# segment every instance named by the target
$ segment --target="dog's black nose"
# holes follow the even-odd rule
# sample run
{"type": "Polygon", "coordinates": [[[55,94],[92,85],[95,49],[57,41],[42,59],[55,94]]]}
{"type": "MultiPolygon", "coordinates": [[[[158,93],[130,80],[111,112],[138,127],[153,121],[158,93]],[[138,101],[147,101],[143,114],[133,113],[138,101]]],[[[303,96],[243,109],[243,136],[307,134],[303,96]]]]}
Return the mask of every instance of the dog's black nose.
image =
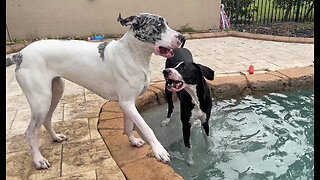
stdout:
{"type": "Polygon", "coordinates": [[[162,70],[164,71],[162,72],[165,78],[166,76],[166,78],[171,74],[171,70],[169,69],[164,69],[166,70],[162,70]]]}

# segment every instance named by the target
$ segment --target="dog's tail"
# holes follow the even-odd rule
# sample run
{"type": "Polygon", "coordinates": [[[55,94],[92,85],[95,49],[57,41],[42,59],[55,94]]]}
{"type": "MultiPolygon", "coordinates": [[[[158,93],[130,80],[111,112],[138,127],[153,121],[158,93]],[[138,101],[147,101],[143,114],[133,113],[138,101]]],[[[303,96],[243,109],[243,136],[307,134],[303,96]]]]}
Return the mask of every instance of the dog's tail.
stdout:
{"type": "Polygon", "coordinates": [[[9,57],[10,58],[6,58],[6,67],[10,66],[11,65],[16,63],[15,58],[9,57]]]}

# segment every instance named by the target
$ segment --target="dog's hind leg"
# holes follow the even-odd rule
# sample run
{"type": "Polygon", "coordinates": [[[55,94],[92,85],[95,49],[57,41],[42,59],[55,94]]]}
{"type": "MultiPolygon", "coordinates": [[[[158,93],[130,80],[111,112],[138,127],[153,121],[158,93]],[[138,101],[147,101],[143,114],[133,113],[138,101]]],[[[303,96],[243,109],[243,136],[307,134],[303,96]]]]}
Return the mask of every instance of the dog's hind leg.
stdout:
{"type": "Polygon", "coordinates": [[[166,119],[162,121],[161,126],[166,126],[170,123],[171,119],[170,120],[174,107],[172,99],[172,92],[168,90],[165,87],[165,96],[167,100],[168,104],[168,108],[167,117],[166,119]]]}
{"type": "Polygon", "coordinates": [[[202,125],[201,126],[202,132],[205,142],[207,146],[207,153],[210,153],[212,150],[212,142],[210,141],[209,132],[209,127],[208,122],[209,118],[205,119],[204,122],[201,118],[202,125]]]}
{"type": "Polygon", "coordinates": [[[191,146],[190,142],[191,124],[190,125],[189,121],[183,121],[183,126],[182,128],[183,132],[184,144],[187,149],[187,154],[186,161],[189,166],[194,166],[195,164],[195,162],[193,160],[193,155],[191,146]]]}
{"type": "Polygon", "coordinates": [[[129,141],[131,144],[131,146],[138,147],[142,147],[145,143],[145,141],[140,138],[135,138],[133,134],[133,128],[134,124],[132,120],[128,119],[128,116],[126,115],[124,115],[124,129],[123,134],[126,134],[128,137],[129,141]]]}
{"type": "Polygon", "coordinates": [[[65,135],[61,134],[55,134],[57,133],[53,130],[51,122],[52,116],[53,113],[59,101],[62,96],[64,88],[64,81],[61,77],[57,77],[52,80],[52,96],[51,105],[46,117],[43,123],[44,126],[52,137],[53,141],[58,142],[62,142],[62,141],[67,139],[67,137],[65,135]]]}
{"type": "Polygon", "coordinates": [[[49,168],[50,164],[42,155],[39,150],[39,146],[37,141],[39,130],[45,119],[50,108],[52,95],[51,88],[51,82],[52,78],[45,72],[41,71],[37,71],[26,69],[19,69],[16,73],[16,78],[29,103],[31,111],[31,120],[27,129],[25,133],[27,138],[28,138],[32,153],[33,159],[37,169],[44,169],[49,168]]]}

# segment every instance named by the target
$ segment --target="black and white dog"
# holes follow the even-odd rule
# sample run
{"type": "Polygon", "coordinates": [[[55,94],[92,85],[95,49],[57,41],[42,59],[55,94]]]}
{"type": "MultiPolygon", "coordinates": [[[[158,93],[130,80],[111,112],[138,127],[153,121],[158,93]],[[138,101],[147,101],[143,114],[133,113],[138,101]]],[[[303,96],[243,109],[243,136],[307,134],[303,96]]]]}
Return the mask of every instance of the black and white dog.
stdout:
{"type": "Polygon", "coordinates": [[[160,55],[164,57],[169,58],[173,56],[172,50],[180,46],[182,40],[184,39],[182,35],[169,27],[167,21],[162,17],[157,15],[146,13],[141,13],[140,15],[128,17],[124,19],[119,14],[118,21],[124,26],[129,26],[129,29],[120,40],[100,43],[72,40],[43,40],[35,42],[31,44],[12,57],[7,59],[7,66],[16,62],[15,76],[29,103],[31,111],[31,121],[26,131],[26,135],[30,145],[34,163],[38,169],[46,169],[51,165],[41,154],[37,140],[40,126],[43,124],[48,131],[54,141],[60,142],[68,139],[65,135],[55,132],[51,124],[51,117],[62,95],[64,88],[64,79],[67,79],[90,90],[103,98],[111,100],[117,100],[124,113],[124,134],[126,134],[132,146],[141,147],[146,143],[143,139],[134,137],[133,132],[134,123],[139,128],[150,145],[157,160],[165,163],[170,161],[170,156],[158,140],[151,129],[146,123],[137,110],[135,104],[136,99],[149,88],[151,72],[149,67],[152,54],[160,55]]]}
{"type": "MultiPolygon", "coordinates": [[[[207,144],[208,152],[211,150],[211,143],[208,138],[209,134],[209,128],[208,121],[210,117],[212,105],[212,101],[209,87],[204,77],[210,80],[214,80],[214,71],[203,65],[194,63],[191,52],[187,48],[178,48],[174,50],[174,56],[170,58],[167,58],[165,68],[166,68],[163,72],[166,82],[165,94],[168,102],[168,111],[167,118],[162,123],[162,127],[169,124],[171,115],[174,107],[172,99],[172,92],[175,91],[180,101],[181,117],[184,142],[185,146],[187,149],[187,157],[186,161],[189,166],[194,166],[195,164],[192,158],[192,152],[190,142],[190,133],[192,124],[198,119],[201,120],[203,136],[207,144]]],[[[183,47],[184,41],[182,45],[183,47]]]]}

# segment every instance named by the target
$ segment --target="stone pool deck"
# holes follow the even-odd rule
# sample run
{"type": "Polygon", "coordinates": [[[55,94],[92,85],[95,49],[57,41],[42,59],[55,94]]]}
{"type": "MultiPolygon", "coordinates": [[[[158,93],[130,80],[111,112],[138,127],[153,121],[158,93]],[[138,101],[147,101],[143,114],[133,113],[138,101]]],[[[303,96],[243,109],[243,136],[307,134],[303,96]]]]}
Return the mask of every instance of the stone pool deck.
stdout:
{"type": "MultiPolygon", "coordinates": [[[[167,165],[159,163],[154,159],[149,144],[139,149],[130,147],[126,136],[122,135],[123,121],[123,115],[116,102],[109,102],[99,97],[88,90],[66,80],[65,92],[53,116],[53,125],[56,131],[66,134],[69,138],[65,143],[53,143],[43,126],[40,131],[39,140],[41,151],[51,164],[50,170],[36,170],[32,162],[30,149],[24,134],[30,119],[30,112],[28,104],[22,92],[15,79],[14,74],[15,65],[6,68],[6,173],[7,179],[149,179],[183,179],[167,165]]],[[[310,39],[291,39],[292,41],[300,43],[290,43],[290,38],[268,37],[261,35],[260,40],[257,35],[251,35],[247,33],[229,32],[210,34],[194,34],[190,36],[185,46],[193,53],[194,61],[210,67],[216,72],[216,79],[210,83],[213,96],[221,98],[272,90],[277,91],[313,85],[313,76],[314,46],[310,39]],[[255,75],[248,75],[248,68],[251,64],[255,66],[255,75]],[[218,38],[205,38],[207,37],[220,37],[218,38]]],[[[137,100],[137,106],[140,112],[153,106],[165,103],[163,78],[161,73],[164,67],[165,58],[153,55],[151,60],[152,84],[147,92],[137,100]]]]}

